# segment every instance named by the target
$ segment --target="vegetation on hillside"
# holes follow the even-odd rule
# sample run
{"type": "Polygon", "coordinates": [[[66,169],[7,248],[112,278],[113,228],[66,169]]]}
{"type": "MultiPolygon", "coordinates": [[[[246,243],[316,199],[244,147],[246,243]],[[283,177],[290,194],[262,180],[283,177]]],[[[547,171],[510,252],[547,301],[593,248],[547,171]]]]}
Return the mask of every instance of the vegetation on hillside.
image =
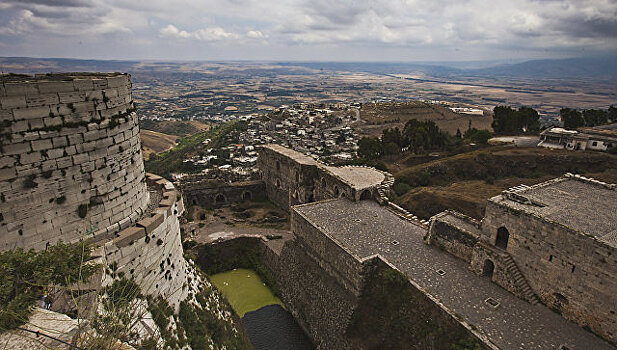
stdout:
{"type": "Polygon", "coordinates": [[[352,315],[351,323],[346,331],[354,349],[395,349],[426,348],[460,350],[479,350],[484,349],[479,341],[472,336],[450,316],[442,310],[419,290],[415,289],[402,273],[389,267],[381,262],[377,262],[368,272],[366,279],[366,284],[362,292],[358,306],[352,315]]]}
{"type": "Polygon", "coordinates": [[[585,126],[589,127],[607,124],[617,122],[617,107],[611,106],[606,110],[598,109],[590,109],[581,111],[569,108],[564,108],[560,110],[560,116],[565,128],[568,129],[574,129],[585,126]]]}
{"type": "Polygon", "coordinates": [[[194,134],[208,128],[207,124],[196,121],[170,120],[158,121],[147,119],[140,119],[140,125],[141,129],[154,131],[156,132],[183,137],[194,134]]]}
{"type": "Polygon", "coordinates": [[[412,153],[419,154],[426,153],[432,151],[446,151],[456,153],[462,149],[463,144],[472,142],[477,143],[486,144],[491,136],[491,133],[487,130],[479,130],[474,128],[470,128],[462,135],[459,129],[457,134],[453,136],[443,132],[439,128],[433,121],[420,121],[413,119],[407,122],[402,131],[397,128],[387,129],[382,132],[381,138],[363,137],[358,143],[358,155],[360,158],[368,161],[378,159],[383,156],[397,156],[401,154],[403,150],[407,150],[412,153]]]}
{"type": "Polygon", "coordinates": [[[507,106],[496,106],[494,109],[494,113],[492,126],[495,133],[500,134],[517,135],[525,133],[537,133],[540,129],[540,125],[538,112],[532,108],[528,107],[522,107],[517,110],[507,106]]]}
{"type": "Polygon", "coordinates": [[[94,264],[83,264],[89,260],[92,248],[86,241],[75,244],[66,244],[60,241],[58,243],[42,251],[26,251],[21,248],[7,251],[0,254],[0,314],[0,332],[18,327],[26,323],[37,300],[42,300],[43,295],[47,291],[48,298],[54,298],[55,293],[61,291],[70,285],[86,281],[97,271],[98,266],[94,264]]]}
{"type": "Polygon", "coordinates": [[[420,217],[426,219],[445,209],[454,209],[476,218],[482,218],[485,204],[488,198],[498,194],[504,189],[524,183],[529,185],[562,175],[567,172],[577,173],[595,177],[610,182],[617,182],[617,157],[603,152],[576,152],[540,149],[518,149],[506,146],[496,146],[439,159],[409,167],[394,174],[396,181],[393,188],[397,195],[396,202],[420,217]]]}
{"type": "Polygon", "coordinates": [[[227,136],[234,131],[243,131],[247,129],[247,123],[243,121],[239,120],[217,126],[207,131],[198,133],[181,139],[175,147],[170,150],[151,157],[145,163],[146,171],[168,178],[172,172],[186,172],[190,173],[202,170],[202,168],[196,166],[191,163],[183,162],[186,159],[196,153],[198,149],[205,146],[201,143],[209,138],[211,140],[207,146],[208,147],[216,150],[225,145],[227,136]]]}

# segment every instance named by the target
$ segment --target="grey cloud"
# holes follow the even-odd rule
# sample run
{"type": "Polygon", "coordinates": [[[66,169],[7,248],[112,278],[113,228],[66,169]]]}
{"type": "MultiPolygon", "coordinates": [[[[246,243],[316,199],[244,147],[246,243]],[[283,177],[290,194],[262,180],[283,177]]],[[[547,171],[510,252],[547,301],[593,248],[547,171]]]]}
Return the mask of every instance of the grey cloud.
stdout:
{"type": "Polygon", "coordinates": [[[17,5],[42,5],[52,7],[93,7],[88,1],[82,0],[2,0],[0,3],[10,4],[17,5]]]}

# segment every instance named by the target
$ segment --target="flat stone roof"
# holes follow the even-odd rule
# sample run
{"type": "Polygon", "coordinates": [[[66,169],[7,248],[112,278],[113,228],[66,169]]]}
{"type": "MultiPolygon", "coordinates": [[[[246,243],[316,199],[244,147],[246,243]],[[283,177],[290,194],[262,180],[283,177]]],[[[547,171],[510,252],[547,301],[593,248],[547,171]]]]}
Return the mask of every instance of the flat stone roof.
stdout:
{"type": "Polygon", "coordinates": [[[279,153],[288,157],[301,164],[314,165],[321,165],[318,161],[304,154],[289,148],[287,148],[277,144],[270,144],[261,146],[263,148],[269,149],[275,152],[279,153]]]}
{"type": "Polygon", "coordinates": [[[464,262],[435,247],[424,243],[425,230],[405,220],[373,201],[352,202],[346,199],[333,200],[294,206],[293,210],[347,249],[359,259],[366,258],[378,254],[395,266],[452,312],[459,315],[501,349],[556,349],[562,344],[571,349],[614,349],[611,345],[560,316],[541,304],[533,305],[517,297],[493,283],[488,278],[475,275],[464,262]],[[496,308],[485,303],[488,298],[496,300],[500,305],[496,308]],[[446,274],[440,275],[437,270],[443,270],[446,274]]]}
{"type": "Polygon", "coordinates": [[[584,181],[570,177],[564,177],[529,187],[523,187],[519,190],[513,191],[515,195],[509,197],[505,194],[490,198],[492,202],[541,217],[545,219],[562,225],[584,234],[590,235],[603,242],[617,248],[617,189],[597,183],[584,181]],[[525,199],[529,200],[525,205],[525,199]]]}
{"type": "Polygon", "coordinates": [[[329,172],[340,178],[354,188],[359,190],[376,186],[380,184],[385,179],[385,175],[375,169],[363,167],[336,167],[326,166],[325,169],[329,172]]]}

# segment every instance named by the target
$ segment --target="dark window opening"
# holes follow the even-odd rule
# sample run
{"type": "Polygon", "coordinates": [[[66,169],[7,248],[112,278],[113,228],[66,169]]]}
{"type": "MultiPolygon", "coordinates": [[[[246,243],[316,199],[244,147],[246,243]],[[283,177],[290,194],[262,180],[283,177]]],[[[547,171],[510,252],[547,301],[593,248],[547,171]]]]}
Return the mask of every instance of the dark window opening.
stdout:
{"type": "Polygon", "coordinates": [[[494,264],[490,259],[486,259],[488,260],[485,260],[483,268],[483,276],[485,276],[491,278],[492,278],[494,272],[494,268],[495,268],[494,264]]]}
{"type": "Polygon", "coordinates": [[[336,197],[340,196],[339,195],[339,190],[337,186],[335,186],[334,191],[335,198],[336,197]]]}
{"type": "Polygon", "coordinates": [[[197,200],[195,199],[192,200],[193,205],[197,205],[197,200]]]}
{"type": "Polygon", "coordinates": [[[553,255],[550,255],[549,260],[549,262],[552,262],[553,258],[553,255]]]}
{"type": "Polygon", "coordinates": [[[297,170],[295,174],[296,182],[299,183],[300,181],[300,176],[298,171],[297,170]]]}
{"type": "Polygon", "coordinates": [[[250,201],[252,199],[252,195],[250,191],[245,191],[242,196],[242,199],[246,201],[250,201]]]}
{"type": "Polygon", "coordinates": [[[215,202],[218,203],[224,203],[225,201],[225,196],[222,194],[218,194],[215,198],[215,202]]]}
{"type": "Polygon", "coordinates": [[[571,272],[573,273],[575,270],[576,266],[574,265],[572,265],[571,272]]]}
{"type": "Polygon", "coordinates": [[[281,188],[281,183],[279,179],[277,179],[276,182],[276,186],[277,188],[281,188]]]}
{"type": "Polygon", "coordinates": [[[500,227],[497,231],[497,235],[496,239],[495,246],[504,250],[506,250],[508,243],[509,238],[509,234],[508,230],[504,227],[500,227]]]}
{"type": "Polygon", "coordinates": [[[360,200],[366,200],[371,198],[371,194],[369,190],[365,190],[361,193],[360,200]]]}

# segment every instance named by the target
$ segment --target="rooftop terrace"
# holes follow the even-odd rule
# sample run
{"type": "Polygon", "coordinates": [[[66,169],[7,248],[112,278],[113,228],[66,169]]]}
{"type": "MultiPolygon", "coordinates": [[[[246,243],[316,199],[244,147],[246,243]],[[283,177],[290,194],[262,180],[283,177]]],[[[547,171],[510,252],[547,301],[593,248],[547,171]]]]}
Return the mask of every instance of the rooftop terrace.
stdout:
{"type": "Polygon", "coordinates": [[[522,186],[517,190],[512,191],[515,196],[510,196],[506,193],[490,199],[492,202],[534,215],[570,228],[581,233],[590,235],[612,246],[617,248],[617,188],[613,185],[602,184],[594,180],[566,176],[530,187],[522,186]]]}
{"type": "Polygon", "coordinates": [[[487,278],[478,276],[468,270],[465,263],[433,246],[425,244],[423,240],[425,230],[405,220],[373,201],[350,202],[346,198],[295,206],[294,210],[316,227],[350,251],[358,260],[378,254],[396,267],[453,313],[459,315],[501,349],[556,349],[563,345],[570,349],[615,349],[610,345],[542,305],[532,305],[501,288],[487,278]],[[487,298],[491,298],[499,303],[496,308],[486,303],[487,298]]]}

